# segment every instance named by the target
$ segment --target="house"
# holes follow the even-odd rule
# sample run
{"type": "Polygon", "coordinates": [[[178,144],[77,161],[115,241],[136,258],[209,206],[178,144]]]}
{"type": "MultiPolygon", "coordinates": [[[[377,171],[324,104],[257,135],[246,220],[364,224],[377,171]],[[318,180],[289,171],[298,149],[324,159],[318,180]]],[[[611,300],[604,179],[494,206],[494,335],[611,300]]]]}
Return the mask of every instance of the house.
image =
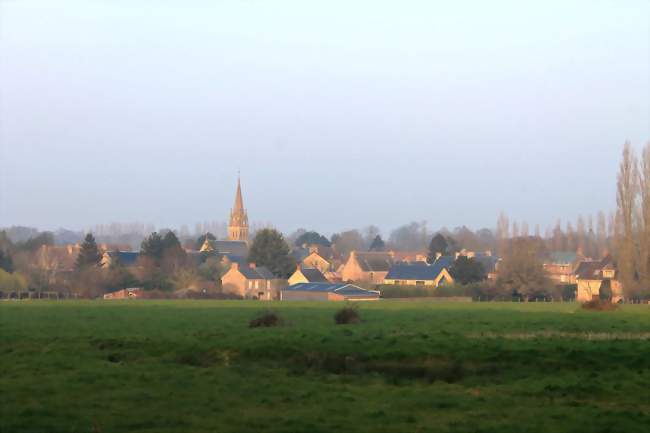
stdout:
{"type": "Polygon", "coordinates": [[[229,270],[221,278],[223,292],[249,299],[271,300],[279,298],[279,290],[287,286],[287,280],[278,278],[265,267],[258,267],[254,264],[245,265],[238,262],[232,262],[229,270]]]}
{"type": "Polygon", "coordinates": [[[325,276],[319,269],[315,268],[309,268],[301,267],[299,264],[296,270],[289,278],[288,281],[288,285],[293,285],[299,283],[322,282],[329,282],[325,276]]]}
{"type": "Polygon", "coordinates": [[[611,295],[612,302],[618,302],[623,299],[622,286],[617,278],[618,274],[615,264],[611,256],[607,256],[600,261],[586,260],[580,262],[575,271],[575,275],[577,287],[576,300],[580,302],[585,302],[605,296],[611,295]]]}
{"type": "Polygon", "coordinates": [[[128,268],[137,266],[138,260],[140,256],[140,252],[122,251],[107,251],[102,255],[101,266],[102,268],[107,269],[113,266],[119,265],[128,268]]]}
{"type": "Polygon", "coordinates": [[[305,257],[301,261],[303,266],[311,268],[315,268],[319,270],[324,273],[332,270],[333,269],[331,261],[327,259],[322,256],[316,251],[312,251],[305,257]]]}
{"type": "Polygon", "coordinates": [[[118,290],[110,293],[104,294],[103,299],[107,300],[118,299],[136,299],[141,298],[145,295],[141,288],[126,288],[124,289],[118,290]]]}
{"type": "Polygon", "coordinates": [[[280,300],[291,301],[349,301],[378,300],[381,292],[373,290],[367,290],[348,283],[327,283],[321,282],[319,283],[301,283],[295,284],[281,290],[280,295],[280,300]]]}
{"type": "Polygon", "coordinates": [[[442,284],[453,283],[453,279],[449,272],[449,268],[453,262],[453,258],[444,256],[438,259],[432,264],[422,263],[424,262],[411,263],[399,262],[394,264],[390,269],[384,280],[384,284],[403,285],[416,285],[437,287],[442,284]]]}
{"type": "Polygon", "coordinates": [[[488,281],[494,281],[496,280],[500,262],[500,259],[497,257],[487,253],[477,253],[472,257],[476,262],[480,263],[484,270],[488,281]]]}
{"type": "Polygon", "coordinates": [[[428,253],[424,251],[390,251],[389,253],[392,257],[395,262],[427,262],[428,253]]]}
{"type": "Polygon", "coordinates": [[[369,282],[367,283],[381,284],[384,280],[394,262],[393,256],[387,252],[360,252],[352,251],[347,260],[342,266],[340,270],[342,281],[369,282]]]}
{"type": "Polygon", "coordinates": [[[576,268],[579,258],[577,253],[569,251],[553,251],[543,263],[543,267],[551,280],[560,285],[576,284],[576,268]]]}

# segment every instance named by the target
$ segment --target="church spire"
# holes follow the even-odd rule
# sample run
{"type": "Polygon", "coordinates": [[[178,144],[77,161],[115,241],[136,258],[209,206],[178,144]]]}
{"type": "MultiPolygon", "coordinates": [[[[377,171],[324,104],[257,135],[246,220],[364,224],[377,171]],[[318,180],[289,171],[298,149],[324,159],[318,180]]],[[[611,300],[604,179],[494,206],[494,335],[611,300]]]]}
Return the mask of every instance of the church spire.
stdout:
{"type": "Polygon", "coordinates": [[[228,233],[229,240],[238,241],[248,241],[248,234],[249,230],[247,213],[244,207],[241,189],[240,175],[238,175],[237,187],[234,206],[231,212],[228,233]]]}

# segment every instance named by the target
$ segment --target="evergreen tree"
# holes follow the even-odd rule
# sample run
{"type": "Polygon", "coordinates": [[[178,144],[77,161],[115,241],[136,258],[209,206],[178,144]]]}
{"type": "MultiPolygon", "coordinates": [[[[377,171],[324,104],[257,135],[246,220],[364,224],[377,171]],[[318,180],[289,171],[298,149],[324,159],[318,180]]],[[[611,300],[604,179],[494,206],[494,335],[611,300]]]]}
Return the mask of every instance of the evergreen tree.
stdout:
{"type": "Polygon", "coordinates": [[[159,260],[162,258],[164,250],[164,246],[162,237],[156,232],[154,232],[143,240],[141,244],[141,255],[149,257],[155,260],[159,260]]]}
{"type": "Polygon", "coordinates": [[[380,235],[376,235],[371,244],[369,248],[369,251],[384,251],[385,247],[385,243],[381,237],[380,235]]]}
{"type": "Polygon", "coordinates": [[[177,237],[174,233],[173,231],[168,231],[170,232],[167,232],[162,240],[163,250],[181,249],[182,248],[180,242],[177,237]]]}
{"type": "Polygon", "coordinates": [[[295,242],[295,246],[301,246],[305,244],[309,245],[314,244],[326,246],[331,246],[330,241],[324,236],[314,231],[310,231],[304,233],[297,238],[295,242]]]}
{"type": "Polygon", "coordinates": [[[466,284],[483,281],[486,277],[485,271],[482,265],[473,258],[470,258],[460,255],[451,267],[449,271],[454,280],[462,284],[466,284]]]}
{"type": "Polygon", "coordinates": [[[76,269],[80,270],[99,266],[102,259],[102,255],[99,250],[93,234],[89,232],[85,237],[84,242],[82,243],[80,251],[75,264],[76,269]]]}
{"type": "Polygon", "coordinates": [[[258,266],[264,266],[277,276],[287,278],[295,269],[296,264],[294,259],[290,254],[290,249],[282,234],[274,229],[264,229],[257,232],[249,251],[248,262],[254,263],[258,266]]]}
{"type": "Polygon", "coordinates": [[[432,239],[429,246],[429,252],[427,260],[429,263],[433,263],[436,259],[438,254],[442,255],[446,255],[448,251],[449,246],[447,241],[442,234],[438,233],[432,239]]]}

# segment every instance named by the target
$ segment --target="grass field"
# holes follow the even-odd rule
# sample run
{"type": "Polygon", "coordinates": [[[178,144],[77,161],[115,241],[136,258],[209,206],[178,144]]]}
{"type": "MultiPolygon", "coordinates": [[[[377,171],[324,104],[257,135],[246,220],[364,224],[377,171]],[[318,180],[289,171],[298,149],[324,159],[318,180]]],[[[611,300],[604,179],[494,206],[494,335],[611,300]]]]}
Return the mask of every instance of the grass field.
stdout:
{"type": "Polygon", "coordinates": [[[417,432],[650,432],[650,306],[625,306],[612,313],[581,311],[577,304],[442,303],[385,301],[360,305],[363,322],[355,325],[334,325],[333,315],[341,303],[276,303],[209,301],[27,301],[0,303],[0,432],[5,433],[32,432],[417,432]],[[248,329],[248,321],[264,308],[270,308],[286,319],[282,327],[248,329]]]}

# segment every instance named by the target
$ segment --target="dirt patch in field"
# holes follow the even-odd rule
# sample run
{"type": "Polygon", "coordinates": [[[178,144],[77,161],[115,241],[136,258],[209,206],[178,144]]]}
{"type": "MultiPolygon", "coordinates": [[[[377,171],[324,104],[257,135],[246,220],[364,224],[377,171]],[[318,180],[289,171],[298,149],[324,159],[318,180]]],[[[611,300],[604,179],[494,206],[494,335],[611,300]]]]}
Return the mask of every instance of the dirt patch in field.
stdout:
{"type": "Polygon", "coordinates": [[[478,339],[485,338],[499,339],[520,340],[531,340],[543,338],[553,339],[557,338],[568,339],[575,339],[593,341],[633,340],[639,340],[643,341],[650,340],[650,333],[646,332],[642,333],[616,333],[594,332],[572,332],[550,331],[541,331],[537,332],[526,332],[504,333],[485,332],[479,333],[466,334],[466,338],[474,338],[478,339]]]}

